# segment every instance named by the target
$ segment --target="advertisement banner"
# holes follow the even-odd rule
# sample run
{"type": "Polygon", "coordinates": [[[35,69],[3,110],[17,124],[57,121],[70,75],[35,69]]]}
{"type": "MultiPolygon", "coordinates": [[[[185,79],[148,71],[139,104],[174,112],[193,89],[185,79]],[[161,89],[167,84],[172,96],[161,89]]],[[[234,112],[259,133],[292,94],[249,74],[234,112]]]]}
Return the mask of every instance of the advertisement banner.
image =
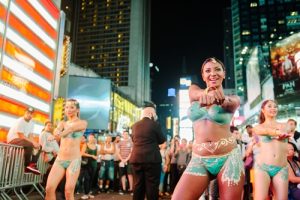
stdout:
{"type": "Polygon", "coordinates": [[[51,1],[17,1],[8,0],[0,2],[0,59],[1,63],[0,68],[0,136],[1,140],[5,137],[8,130],[14,123],[16,119],[23,115],[27,107],[31,105],[35,110],[33,117],[35,122],[34,133],[39,134],[43,127],[45,121],[48,120],[51,114],[51,108],[53,96],[53,86],[56,67],[58,44],[60,28],[60,9],[51,1]]]}
{"type": "Polygon", "coordinates": [[[69,81],[68,98],[72,98],[77,100],[80,105],[80,118],[87,120],[88,124],[88,129],[94,129],[105,130],[108,128],[109,120],[109,115],[111,104],[110,98],[111,96],[111,81],[108,79],[74,76],[70,76],[69,81]]]}
{"type": "Polygon", "coordinates": [[[290,94],[293,94],[300,91],[300,78],[299,80],[300,74],[297,68],[295,58],[295,54],[300,51],[300,33],[296,33],[278,42],[273,46],[271,47],[270,51],[271,58],[272,74],[274,81],[274,86],[275,94],[276,98],[281,98],[286,96],[290,94]]]}

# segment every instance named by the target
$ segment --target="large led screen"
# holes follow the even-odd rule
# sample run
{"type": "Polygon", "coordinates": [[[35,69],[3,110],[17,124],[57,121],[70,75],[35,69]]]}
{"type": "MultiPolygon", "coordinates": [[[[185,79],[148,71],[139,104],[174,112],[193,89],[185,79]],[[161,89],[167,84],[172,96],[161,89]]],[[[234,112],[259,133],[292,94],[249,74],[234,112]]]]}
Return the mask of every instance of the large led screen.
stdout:
{"type": "Polygon", "coordinates": [[[109,117],[110,106],[111,86],[111,81],[108,79],[97,78],[74,76],[70,76],[69,81],[68,98],[73,98],[79,101],[80,105],[80,118],[87,120],[88,124],[88,129],[95,129],[104,130],[108,129],[109,117]]]}
{"type": "Polygon", "coordinates": [[[44,0],[35,1],[9,0],[0,0],[0,58],[1,63],[0,72],[0,141],[4,140],[8,130],[14,123],[17,118],[23,115],[27,107],[31,106],[35,108],[34,116],[33,117],[35,122],[34,133],[39,134],[43,127],[44,122],[50,118],[53,95],[53,86],[58,57],[60,25],[60,11],[52,1],[44,0]]]}
{"type": "Polygon", "coordinates": [[[277,98],[283,97],[289,94],[297,93],[300,89],[300,81],[299,77],[300,75],[297,68],[294,57],[295,54],[300,51],[300,33],[296,33],[291,36],[276,43],[275,45],[271,47],[271,59],[272,73],[274,80],[275,94],[277,98]]]}
{"type": "Polygon", "coordinates": [[[261,83],[259,74],[260,72],[258,56],[258,48],[256,47],[254,48],[253,49],[251,55],[247,64],[246,70],[247,84],[247,99],[250,105],[251,104],[261,95],[261,83]]]}

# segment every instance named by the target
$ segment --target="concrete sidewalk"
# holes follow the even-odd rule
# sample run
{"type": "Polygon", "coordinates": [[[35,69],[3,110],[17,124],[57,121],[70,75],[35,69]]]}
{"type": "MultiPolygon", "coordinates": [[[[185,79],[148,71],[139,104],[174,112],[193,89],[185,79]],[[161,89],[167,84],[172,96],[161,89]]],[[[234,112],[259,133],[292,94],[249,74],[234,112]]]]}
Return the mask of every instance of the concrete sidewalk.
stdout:
{"type": "MultiPolygon", "coordinates": [[[[133,197],[129,194],[121,195],[119,193],[113,192],[111,193],[104,193],[96,194],[94,200],[131,200],[132,198],[133,197]]],[[[28,196],[28,199],[31,200],[43,200],[43,198],[36,193],[33,193],[28,196]]],[[[76,194],[75,197],[76,200],[80,200],[80,197],[84,195],[82,194],[76,194]]],[[[167,197],[163,198],[159,198],[165,200],[171,199],[170,197],[167,197]]],[[[17,200],[17,198],[12,198],[15,199],[17,200]]]]}

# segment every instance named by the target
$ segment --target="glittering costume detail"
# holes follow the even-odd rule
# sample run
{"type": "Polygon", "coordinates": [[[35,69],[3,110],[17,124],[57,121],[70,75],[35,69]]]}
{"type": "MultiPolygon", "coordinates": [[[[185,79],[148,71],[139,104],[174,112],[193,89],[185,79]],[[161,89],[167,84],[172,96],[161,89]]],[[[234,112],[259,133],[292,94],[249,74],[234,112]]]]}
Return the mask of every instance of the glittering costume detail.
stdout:
{"type": "Polygon", "coordinates": [[[225,166],[224,169],[222,176],[222,182],[226,182],[227,180],[228,186],[233,184],[237,185],[239,183],[241,176],[241,174],[245,174],[244,169],[244,163],[241,158],[242,158],[241,152],[239,148],[235,148],[229,156],[224,166],[225,166]]]}
{"type": "Polygon", "coordinates": [[[210,153],[214,153],[219,147],[223,146],[223,147],[228,145],[231,144],[235,144],[236,142],[236,140],[234,136],[232,136],[228,138],[223,138],[216,142],[209,142],[203,143],[197,144],[199,143],[194,142],[193,146],[196,147],[197,151],[199,151],[199,152],[205,149],[206,150],[210,152],[210,153]]]}
{"type": "Polygon", "coordinates": [[[261,137],[261,141],[267,143],[271,142],[273,140],[271,136],[259,136],[261,137]]]}
{"type": "Polygon", "coordinates": [[[239,183],[242,172],[244,175],[244,166],[241,157],[240,149],[236,148],[227,154],[218,156],[201,156],[194,154],[193,153],[192,158],[184,173],[187,174],[198,176],[207,176],[208,174],[209,173],[213,175],[217,175],[223,168],[224,170],[222,176],[222,182],[228,182],[228,185],[237,184],[239,183]]]}
{"type": "Polygon", "coordinates": [[[209,120],[217,124],[221,125],[228,124],[231,122],[232,118],[232,113],[225,110],[220,106],[218,105],[214,105],[211,107],[207,109],[206,107],[201,107],[199,103],[200,102],[193,102],[188,111],[188,115],[190,120],[194,122],[194,121],[203,120],[209,120]]]}
{"type": "Polygon", "coordinates": [[[80,138],[83,136],[83,132],[77,131],[79,132],[74,132],[66,135],[66,136],[63,137],[65,138],[71,138],[75,139],[80,138]]]}
{"type": "MultiPolygon", "coordinates": [[[[262,142],[267,143],[268,143],[275,139],[276,139],[277,141],[278,137],[270,136],[260,136],[262,142]]],[[[282,141],[286,142],[287,144],[288,140],[287,138],[282,140],[282,141]]]]}
{"type": "Polygon", "coordinates": [[[58,165],[65,169],[66,169],[70,168],[70,172],[73,174],[80,169],[81,163],[81,157],[73,160],[61,160],[58,158],[56,159],[54,164],[56,163],[58,165]]]}
{"type": "Polygon", "coordinates": [[[255,169],[258,169],[267,173],[271,178],[275,176],[279,173],[281,174],[281,176],[282,180],[283,180],[287,181],[288,179],[288,168],[287,166],[283,167],[279,166],[266,164],[264,163],[260,164],[256,163],[255,165],[255,169]]]}

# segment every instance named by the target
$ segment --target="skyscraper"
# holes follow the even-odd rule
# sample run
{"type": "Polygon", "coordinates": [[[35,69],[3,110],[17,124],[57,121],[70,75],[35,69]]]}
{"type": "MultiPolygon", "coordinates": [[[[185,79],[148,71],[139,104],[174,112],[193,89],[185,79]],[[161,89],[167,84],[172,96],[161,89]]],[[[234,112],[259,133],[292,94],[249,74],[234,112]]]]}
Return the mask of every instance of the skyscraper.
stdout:
{"type": "Polygon", "coordinates": [[[83,67],[92,69],[98,74],[103,77],[111,79],[116,86],[117,86],[134,101],[140,106],[145,101],[150,101],[150,71],[149,67],[150,51],[150,0],[78,0],[74,6],[75,20],[74,24],[72,41],[73,45],[73,62],[83,67]]]}
{"type": "Polygon", "coordinates": [[[233,47],[232,34],[231,11],[230,7],[226,7],[223,12],[224,20],[223,25],[224,23],[224,43],[223,41],[224,47],[224,64],[226,68],[226,79],[224,80],[225,86],[225,88],[230,89],[228,88],[232,89],[235,88],[234,70],[233,55],[233,47]]]}
{"type": "Polygon", "coordinates": [[[243,99],[245,98],[246,90],[245,86],[246,82],[245,70],[245,66],[249,57],[251,48],[258,47],[259,56],[262,61],[260,64],[260,73],[262,80],[266,79],[265,75],[270,74],[269,57],[269,46],[274,42],[282,39],[294,33],[299,31],[300,25],[300,2],[296,0],[231,0],[233,45],[235,76],[235,82],[237,93],[243,99]]]}

